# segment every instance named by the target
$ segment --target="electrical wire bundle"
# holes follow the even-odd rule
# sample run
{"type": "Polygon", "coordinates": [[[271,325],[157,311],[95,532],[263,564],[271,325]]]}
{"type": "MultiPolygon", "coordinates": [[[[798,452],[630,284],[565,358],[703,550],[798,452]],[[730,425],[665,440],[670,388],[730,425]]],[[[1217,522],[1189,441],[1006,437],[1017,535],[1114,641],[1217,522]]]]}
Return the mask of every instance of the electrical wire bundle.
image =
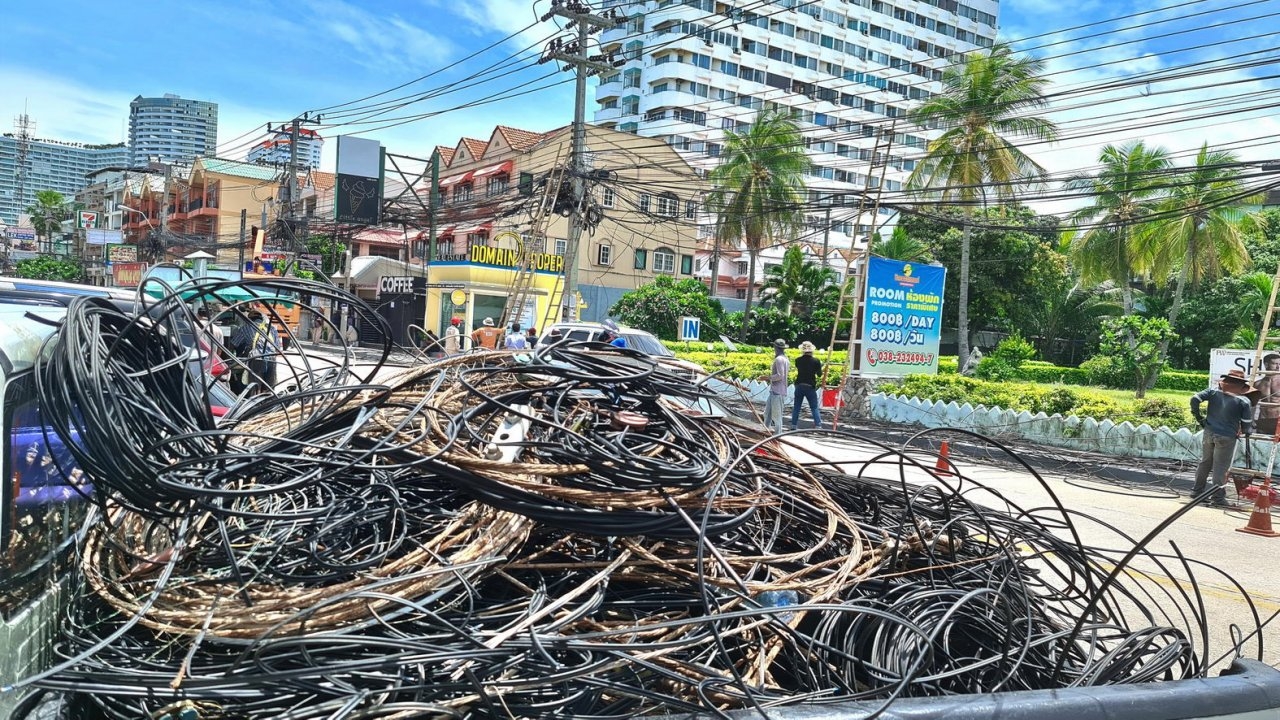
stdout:
{"type": "Polygon", "coordinates": [[[566,341],[522,353],[474,353],[411,367],[384,378],[296,370],[322,364],[305,356],[293,361],[297,388],[263,396],[214,423],[195,408],[200,384],[185,373],[168,374],[172,348],[92,302],[74,304],[39,376],[53,408],[73,419],[54,430],[80,439],[75,460],[94,483],[97,503],[81,543],[82,590],[58,648],[65,662],[28,682],[73,693],[106,718],[371,718],[417,716],[615,717],[867,700],[1144,682],[1202,676],[1210,666],[1203,608],[1194,594],[1124,570],[1137,555],[1163,570],[1192,567],[1184,557],[1159,555],[1131,538],[1122,551],[1084,546],[1075,525],[1088,519],[1061,506],[991,509],[974,498],[995,492],[969,477],[944,478],[905,453],[835,432],[774,436],[715,411],[715,397],[636,351],[566,341]],[[99,420],[118,410],[134,425],[122,432],[99,420]]]}

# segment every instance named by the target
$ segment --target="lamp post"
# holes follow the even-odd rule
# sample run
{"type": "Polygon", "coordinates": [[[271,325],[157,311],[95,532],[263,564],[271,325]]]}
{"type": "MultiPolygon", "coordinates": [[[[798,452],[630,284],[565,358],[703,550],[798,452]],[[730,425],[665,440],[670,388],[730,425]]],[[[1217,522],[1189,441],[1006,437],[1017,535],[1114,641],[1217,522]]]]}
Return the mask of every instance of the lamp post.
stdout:
{"type": "MultiPolygon", "coordinates": [[[[141,215],[146,222],[148,227],[153,230],[155,229],[154,222],[146,213],[123,204],[117,203],[115,207],[118,210],[126,211],[141,215]]],[[[135,249],[139,244],[135,243],[135,249]]]]}

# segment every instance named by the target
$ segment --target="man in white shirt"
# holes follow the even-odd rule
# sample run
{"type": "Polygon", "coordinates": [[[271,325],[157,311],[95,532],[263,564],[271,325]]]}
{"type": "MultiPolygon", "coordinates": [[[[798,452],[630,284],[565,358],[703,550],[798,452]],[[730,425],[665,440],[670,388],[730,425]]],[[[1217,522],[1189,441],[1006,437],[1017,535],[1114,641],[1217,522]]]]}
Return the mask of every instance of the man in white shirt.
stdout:
{"type": "Polygon", "coordinates": [[[504,343],[505,348],[511,350],[527,350],[527,341],[525,336],[521,331],[520,323],[517,322],[512,324],[510,333],[506,335],[504,343]]]}
{"type": "Polygon", "coordinates": [[[459,326],[461,323],[461,318],[453,317],[448,328],[444,332],[444,346],[446,355],[451,355],[458,354],[460,350],[460,333],[459,326]]]}

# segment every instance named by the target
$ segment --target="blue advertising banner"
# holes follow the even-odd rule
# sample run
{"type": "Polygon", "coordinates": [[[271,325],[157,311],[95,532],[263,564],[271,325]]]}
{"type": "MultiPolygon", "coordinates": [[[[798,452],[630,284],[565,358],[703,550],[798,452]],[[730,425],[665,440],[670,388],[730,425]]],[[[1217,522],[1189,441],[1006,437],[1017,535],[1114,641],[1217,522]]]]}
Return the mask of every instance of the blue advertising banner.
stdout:
{"type": "Polygon", "coordinates": [[[871,257],[868,269],[862,328],[862,352],[861,375],[899,377],[911,374],[936,374],[942,322],[941,318],[946,268],[871,257]]]}

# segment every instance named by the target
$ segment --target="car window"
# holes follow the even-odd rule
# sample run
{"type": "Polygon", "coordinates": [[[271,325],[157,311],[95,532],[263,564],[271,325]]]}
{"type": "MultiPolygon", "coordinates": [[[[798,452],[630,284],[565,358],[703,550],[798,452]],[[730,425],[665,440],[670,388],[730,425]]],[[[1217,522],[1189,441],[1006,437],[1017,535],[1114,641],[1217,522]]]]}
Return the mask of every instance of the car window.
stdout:
{"type": "Polygon", "coordinates": [[[574,341],[587,341],[591,339],[591,331],[584,329],[576,329],[574,330],[570,330],[567,334],[568,339],[574,341]]]}
{"type": "Polygon", "coordinates": [[[629,348],[638,350],[652,356],[665,357],[673,356],[675,354],[654,337],[648,334],[628,333],[623,333],[629,348]]]}

